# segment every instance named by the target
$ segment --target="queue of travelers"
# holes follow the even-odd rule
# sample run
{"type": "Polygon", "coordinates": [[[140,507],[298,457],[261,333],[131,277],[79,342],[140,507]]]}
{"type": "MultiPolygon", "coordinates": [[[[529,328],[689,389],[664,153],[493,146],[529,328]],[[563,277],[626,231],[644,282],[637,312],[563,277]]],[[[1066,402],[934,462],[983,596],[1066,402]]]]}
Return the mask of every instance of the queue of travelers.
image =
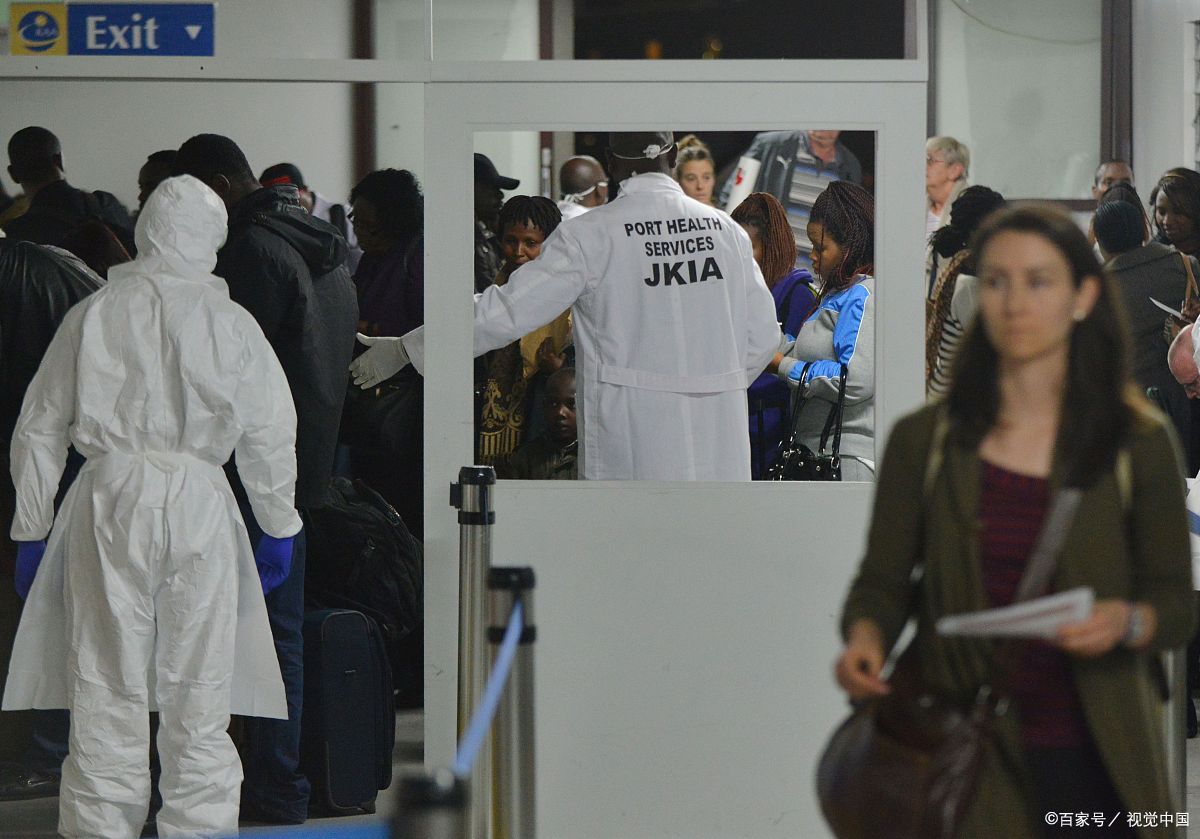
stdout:
{"type": "MultiPolygon", "coordinates": [[[[748,480],[766,477],[785,448],[825,453],[833,424],[840,480],[879,482],[867,551],[844,607],[837,681],[855,701],[888,696],[882,669],[910,617],[920,678],[937,693],[959,701],[998,677],[990,643],[938,634],[939,617],[1012,603],[1046,521],[1068,489],[1077,503],[1045,591],[1090,585],[1096,603],[1047,641],[1023,644],[1002,675],[1016,713],[999,720],[974,793],[960,814],[962,835],[1042,835],[1037,809],[1168,811],[1151,654],[1193,639],[1195,621],[1182,478],[1200,466],[1194,406],[1200,393],[1193,324],[1200,309],[1200,175],[1186,168],[1166,172],[1143,204],[1127,163],[1107,160],[1095,173],[1096,210],[1087,232],[1058,210],[1008,206],[997,191],[968,184],[969,149],[950,136],[926,143],[927,268],[926,407],[899,422],[884,451],[875,448],[875,202],[861,163],[833,130],[760,133],[741,159],[751,192],[728,208],[713,153],[699,137],[656,131],[611,133],[605,161],[576,155],[561,166],[557,200],[525,193],[484,154],[473,156],[475,457],[513,480],[748,480]],[[1129,711],[1117,721],[1101,709],[1117,700],[1129,711]]],[[[304,687],[302,643],[308,527],[335,475],[358,478],[385,497],[419,538],[423,519],[424,195],[411,170],[381,169],[359,179],[345,204],[322,197],[290,162],[255,171],[232,138],[204,133],[148,156],[137,174],[139,210],[131,217],[112,195],[71,186],[58,137],[32,126],[10,138],[8,171],[24,193],[5,213],[0,242],[0,402],[11,481],[2,481],[0,560],[0,645],[9,656],[4,710],[35,709],[18,736],[0,719],[0,800],[59,794],[63,836],[137,836],[149,816],[163,835],[222,835],[240,820],[296,825],[308,818],[311,789],[299,763],[304,687]],[[158,711],[156,767],[151,777],[149,711],[158,711]],[[244,716],[237,750],[227,732],[231,713],[244,716]],[[187,498],[187,517],[165,500],[187,498]]]]}

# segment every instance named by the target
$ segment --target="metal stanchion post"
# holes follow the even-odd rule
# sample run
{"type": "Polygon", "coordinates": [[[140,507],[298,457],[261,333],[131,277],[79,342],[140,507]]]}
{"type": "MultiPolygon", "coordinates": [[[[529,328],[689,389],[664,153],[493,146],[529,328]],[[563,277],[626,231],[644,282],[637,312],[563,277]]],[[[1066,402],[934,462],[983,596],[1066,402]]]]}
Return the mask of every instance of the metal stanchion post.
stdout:
{"type": "Polygon", "coordinates": [[[465,811],[468,798],[464,783],[446,769],[434,775],[406,778],[401,783],[397,813],[393,824],[392,839],[462,839],[465,835],[465,811]]]}
{"type": "Polygon", "coordinates": [[[489,640],[496,645],[502,641],[514,603],[522,604],[523,625],[512,671],[502,696],[495,724],[495,839],[534,839],[536,832],[534,697],[534,645],[536,634],[533,606],[534,573],[532,568],[492,568],[487,582],[490,590],[491,624],[488,630],[489,640]]]}
{"type": "MultiPolygon", "coordinates": [[[[471,466],[460,469],[459,481],[451,486],[450,503],[459,510],[460,536],[458,731],[461,737],[484,694],[489,670],[490,654],[484,631],[487,576],[491,561],[491,529],[496,519],[492,503],[492,489],[495,483],[494,469],[486,466],[471,466]]],[[[491,819],[492,758],[490,739],[484,742],[470,776],[468,836],[472,839],[488,839],[491,819]]]]}
{"type": "Polygon", "coordinates": [[[1163,726],[1169,785],[1173,800],[1179,802],[1181,807],[1187,802],[1187,780],[1186,729],[1187,703],[1191,701],[1186,674],[1186,648],[1178,648],[1163,652],[1162,658],[1166,681],[1170,692],[1168,701],[1163,706],[1163,726]]]}

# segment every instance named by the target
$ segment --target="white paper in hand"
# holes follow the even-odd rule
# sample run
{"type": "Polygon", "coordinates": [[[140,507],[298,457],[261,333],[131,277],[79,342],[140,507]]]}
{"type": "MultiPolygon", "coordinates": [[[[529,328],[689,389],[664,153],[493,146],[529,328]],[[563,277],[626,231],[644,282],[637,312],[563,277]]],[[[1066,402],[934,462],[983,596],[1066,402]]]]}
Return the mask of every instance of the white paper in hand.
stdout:
{"type": "Polygon", "coordinates": [[[1170,315],[1184,321],[1182,313],[1178,310],[1172,308],[1152,297],[1148,297],[1149,301],[1158,308],[1170,315]]]}
{"type": "Polygon", "coordinates": [[[1000,608],[943,617],[935,624],[940,635],[1052,639],[1062,625],[1086,619],[1091,613],[1094,601],[1094,592],[1089,586],[1074,589],[1000,608]]]}

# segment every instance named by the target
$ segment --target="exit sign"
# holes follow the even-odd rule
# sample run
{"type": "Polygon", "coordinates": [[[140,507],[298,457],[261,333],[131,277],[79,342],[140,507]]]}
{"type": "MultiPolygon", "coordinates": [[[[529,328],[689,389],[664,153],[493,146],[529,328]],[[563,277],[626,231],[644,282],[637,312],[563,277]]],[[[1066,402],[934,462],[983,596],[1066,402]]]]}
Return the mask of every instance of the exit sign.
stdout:
{"type": "Polygon", "coordinates": [[[68,55],[161,56],[213,56],[215,40],[213,3],[69,3],[68,8],[68,55]]]}

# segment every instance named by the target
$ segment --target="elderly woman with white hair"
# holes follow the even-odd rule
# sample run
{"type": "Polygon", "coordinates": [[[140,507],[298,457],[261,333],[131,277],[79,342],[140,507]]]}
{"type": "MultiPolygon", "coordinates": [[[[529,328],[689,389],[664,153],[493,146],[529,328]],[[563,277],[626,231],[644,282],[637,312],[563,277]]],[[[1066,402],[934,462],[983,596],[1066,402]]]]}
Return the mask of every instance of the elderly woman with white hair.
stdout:
{"type": "Polygon", "coordinates": [[[925,173],[927,200],[926,236],[927,246],[925,273],[927,280],[927,295],[931,296],[936,277],[941,267],[938,263],[938,256],[928,244],[930,237],[939,229],[950,223],[951,208],[955,200],[968,185],[970,155],[969,148],[951,136],[933,136],[926,141],[925,173]]]}

